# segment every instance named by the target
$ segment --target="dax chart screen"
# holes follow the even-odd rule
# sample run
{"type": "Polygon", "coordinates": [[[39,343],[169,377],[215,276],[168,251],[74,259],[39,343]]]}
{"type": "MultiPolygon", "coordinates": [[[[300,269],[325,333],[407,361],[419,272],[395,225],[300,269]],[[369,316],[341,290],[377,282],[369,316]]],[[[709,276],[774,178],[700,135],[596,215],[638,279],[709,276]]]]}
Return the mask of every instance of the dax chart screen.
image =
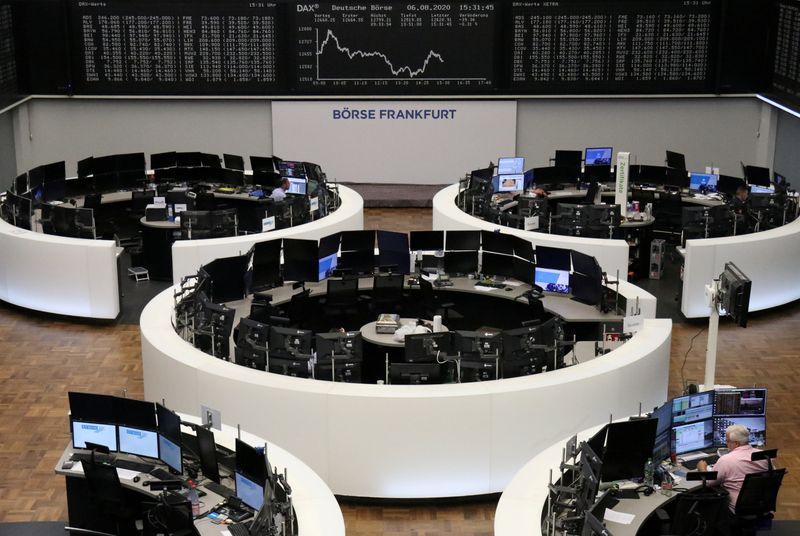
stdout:
{"type": "Polygon", "coordinates": [[[450,2],[428,3],[392,2],[356,3],[295,4],[296,89],[309,92],[350,91],[356,93],[407,90],[411,92],[449,92],[490,90],[495,81],[496,6],[494,2],[450,2]]]}

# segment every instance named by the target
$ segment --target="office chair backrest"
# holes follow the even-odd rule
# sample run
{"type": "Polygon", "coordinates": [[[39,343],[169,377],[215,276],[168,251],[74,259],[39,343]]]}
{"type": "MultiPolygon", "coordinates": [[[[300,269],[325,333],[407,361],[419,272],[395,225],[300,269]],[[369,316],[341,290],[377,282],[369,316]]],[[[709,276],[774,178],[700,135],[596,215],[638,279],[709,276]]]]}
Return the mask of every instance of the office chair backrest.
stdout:
{"type": "Polygon", "coordinates": [[[431,310],[436,308],[436,296],[435,296],[432,283],[420,277],[419,282],[420,289],[421,293],[422,303],[425,308],[431,310]]]}
{"type": "Polygon", "coordinates": [[[153,203],[155,195],[155,191],[151,190],[145,191],[132,191],[132,207],[134,211],[141,212],[145,210],[147,205],[153,203]]]}
{"type": "Polygon", "coordinates": [[[387,275],[375,275],[373,279],[373,298],[380,300],[388,300],[395,299],[399,300],[402,296],[404,281],[404,276],[401,274],[391,274],[387,275]]]}
{"type": "Polygon", "coordinates": [[[694,534],[698,536],[716,534],[715,530],[719,525],[720,518],[728,504],[728,494],[724,489],[710,488],[700,488],[693,491],[683,493],[678,496],[669,534],[694,534]]]}
{"type": "Polygon", "coordinates": [[[337,279],[329,278],[327,281],[327,303],[331,305],[350,304],[355,303],[358,298],[358,278],[347,278],[337,279]]]}
{"type": "Polygon", "coordinates": [[[210,192],[198,192],[194,201],[195,205],[195,210],[201,211],[204,210],[214,210],[215,202],[214,194],[210,192]]]}
{"type": "Polygon", "coordinates": [[[777,495],[787,469],[774,469],[766,471],[746,474],[735,508],[735,515],[740,516],[760,516],[775,511],[777,495]]]}
{"type": "Polygon", "coordinates": [[[126,506],[126,498],[115,467],[106,464],[92,463],[91,461],[81,460],[83,471],[87,481],[90,499],[99,507],[106,511],[111,515],[122,515],[126,506]]]}
{"type": "Polygon", "coordinates": [[[88,194],[84,197],[84,201],[83,208],[90,208],[95,209],[100,208],[101,203],[102,199],[102,194],[88,194]]]}

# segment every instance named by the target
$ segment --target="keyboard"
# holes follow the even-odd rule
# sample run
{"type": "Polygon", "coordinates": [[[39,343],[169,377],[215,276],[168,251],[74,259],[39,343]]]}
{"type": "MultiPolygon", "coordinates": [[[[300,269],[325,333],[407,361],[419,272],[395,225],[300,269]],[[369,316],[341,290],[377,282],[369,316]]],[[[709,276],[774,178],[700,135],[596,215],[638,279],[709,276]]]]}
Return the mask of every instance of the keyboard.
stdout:
{"type": "Polygon", "coordinates": [[[250,536],[250,524],[246,523],[237,523],[239,524],[228,525],[224,528],[230,532],[231,536],[250,536]]]}
{"type": "Polygon", "coordinates": [[[161,468],[156,468],[152,470],[151,469],[150,474],[160,480],[171,480],[178,479],[181,477],[178,475],[174,475],[165,470],[161,468]]]}
{"type": "Polygon", "coordinates": [[[153,465],[140,462],[132,461],[124,459],[118,459],[112,464],[117,468],[135,471],[142,473],[149,473],[156,467],[153,465]]]}
{"type": "Polygon", "coordinates": [[[221,496],[226,499],[234,495],[234,492],[230,489],[220,484],[213,481],[208,481],[201,485],[216,494],[221,496]]]}
{"type": "Polygon", "coordinates": [[[707,464],[711,465],[715,463],[720,457],[716,455],[710,455],[707,457],[682,462],[682,464],[686,469],[691,470],[695,470],[699,461],[704,460],[707,464]]]}

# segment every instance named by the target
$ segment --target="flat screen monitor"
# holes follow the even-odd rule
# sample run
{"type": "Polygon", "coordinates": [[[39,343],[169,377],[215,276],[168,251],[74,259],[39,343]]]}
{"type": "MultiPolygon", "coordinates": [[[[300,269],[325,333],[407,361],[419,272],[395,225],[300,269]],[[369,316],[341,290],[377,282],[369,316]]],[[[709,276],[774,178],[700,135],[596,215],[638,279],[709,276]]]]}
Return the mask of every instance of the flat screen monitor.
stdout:
{"type": "Polygon", "coordinates": [[[278,357],[288,358],[296,354],[307,355],[311,353],[311,349],[313,333],[311,331],[277,326],[272,326],[270,330],[270,355],[274,354],[278,357]]]}
{"type": "Polygon", "coordinates": [[[504,234],[499,232],[489,231],[481,231],[481,246],[483,251],[513,255],[515,243],[515,236],[510,234],[504,234]]]}
{"type": "Polygon", "coordinates": [[[720,389],[714,392],[714,416],[728,416],[732,415],[749,416],[757,416],[766,414],[766,402],[767,390],[764,388],[754,388],[750,389],[745,388],[741,389],[720,389]]]}
{"type": "Polygon", "coordinates": [[[318,245],[316,240],[288,239],[283,239],[283,252],[284,256],[283,273],[283,280],[292,281],[312,282],[317,280],[318,274],[318,245]]]}
{"type": "Polygon", "coordinates": [[[227,154],[223,153],[224,167],[226,168],[236,170],[244,170],[244,160],[242,156],[238,155],[227,154]]]}
{"type": "Polygon", "coordinates": [[[576,169],[579,170],[581,166],[582,157],[583,157],[582,151],[576,150],[555,150],[554,164],[556,167],[576,169]]]}
{"type": "Polygon", "coordinates": [[[594,306],[600,304],[602,300],[602,286],[601,279],[596,276],[589,276],[576,273],[570,274],[570,287],[572,295],[572,299],[581,303],[594,306]]]}
{"type": "Polygon", "coordinates": [[[43,184],[43,196],[42,201],[46,202],[53,201],[60,201],[66,197],[66,180],[62,179],[63,180],[57,180],[43,184]]]}
{"type": "Polygon", "coordinates": [[[407,363],[430,362],[435,362],[439,353],[447,354],[451,348],[451,332],[439,332],[437,333],[413,334],[406,335],[405,340],[405,360],[407,363]]]}
{"type": "Polygon", "coordinates": [[[195,427],[198,446],[198,455],[202,473],[208,479],[218,483],[220,482],[220,477],[218,464],[216,454],[216,446],[213,432],[203,427],[195,427]]]}
{"type": "Polygon", "coordinates": [[[410,245],[410,251],[436,251],[444,249],[444,231],[412,231],[409,233],[410,245]]]}
{"type": "Polygon", "coordinates": [[[84,159],[77,162],[77,174],[78,178],[85,178],[93,174],[93,157],[89,157],[84,159]]]}
{"type": "Polygon", "coordinates": [[[253,249],[251,290],[260,290],[273,287],[280,283],[280,254],[282,241],[280,239],[255,243],[253,249]]]}
{"type": "Polygon", "coordinates": [[[342,271],[346,271],[351,274],[356,275],[369,275],[374,273],[375,261],[375,254],[371,251],[361,250],[363,251],[343,251],[340,256],[338,268],[342,271]]]}
{"type": "Polygon", "coordinates": [[[260,485],[244,475],[237,470],[235,473],[235,489],[236,497],[238,498],[251,509],[258,510],[262,507],[264,500],[264,485],[260,485]]]}
{"type": "Polygon", "coordinates": [[[319,241],[318,252],[319,258],[338,253],[340,245],[340,232],[322,237],[319,241]]]}
{"type": "Polygon", "coordinates": [[[449,251],[445,253],[444,262],[444,268],[446,273],[451,274],[472,274],[478,271],[478,251],[449,251]]]}
{"type": "Polygon", "coordinates": [[[159,458],[159,446],[158,435],[156,431],[119,425],[118,429],[119,439],[119,452],[126,453],[151,458],[159,458]]]}
{"type": "Polygon", "coordinates": [[[751,166],[749,165],[744,167],[745,178],[749,184],[753,185],[770,186],[770,172],[769,168],[756,166],[751,166]]]}
{"type": "Polygon", "coordinates": [[[263,452],[238,438],[235,443],[235,449],[236,471],[246,476],[259,485],[263,485],[268,480],[266,458],[263,452]]]}
{"type": "Polygon", "coordinates": [[[343,231],[341,234],[341,251],[367,251],[374,254],[375,242],[375,238],[376,234],[374,230],[363,230],[361,231],[343,231]]]}
{"type": "Polygon", "coordinates": [[[501,349],[501,341],[502,337],[496,333],[491,333],[472,331],[455,331],[453,341],[453,351],[460,353],[462,357],[469,356],[499,356],[501,349]]]}
{"type": "Polygon", "coordinates": [[[612,163],[613,147],[600,147],[598,148],[586,148],[584,155],[584,162],[586,166],[611,166],[612,163]]]}
{"type": "Polygon", "coordinates": [[[480,231],[464,230],[448,230],[446,233],[446,251],[477,251],[480,247],[480,241],[481,235],[480,231]]]}
{"type": "Polygon", "coordinates": [[[328,278],[332,276],[338,265],[338,258],[336,252],[319,259],[318,277],[318,281],[323,281],[328,278]]]}
{"type": "Polygon", "coordinates": [[[532,262],[518,257],[514,257],[513,262],[513,278],[519,281],[530,285],[534,285],[535,266],[532,262]]]}
{"type": "Polygon", "coordinates": [[[536,263],[539,267],[552,269],[569,271],[571,267],[571,250],[567,249],[542,246],[537,246],[535,251],[536,255],[536,263]]]}
{"type": "Polygon", "coordinates": [[[350,331],[342,333],[340,332],[326,333],[320,333],[316,334],[315,349],[319,360],[326,356],[330,357],[332,355],[339,357],[361,358],[363,355],[363,340],[360,331],[350,331]]]}
{"type": "Polygon", "coordinates": [[[644,465],[651,458],[655,442],[657,419],[648,418],[609,423],[605,451],[603,455],[602,474],[601,481],[608,482],[643,477],[644,465]]]}
{"type": "Polygon", "coordinates": [[[418,363],[392,363],[390,366],[390,383],[401,385],[434,384],[440,383],[441,377],[441,365],[437,363],[418,363]]]}
{"type": "Polygon", "coordinates": [[[763,447],[766,442],[766,416],[726,416],[724,417],[716,417],[713,419],[714,441],[714,446],[723,448],[726,444],[726,431],[729,426],[736,425],[742,425],[748,428],[750,434],[749,441],[750,445],[757,447],[763,447]]]}
{"type": "Polygon", "coordinates": [[[705,420],[683,425],[673,425],[672,432],[672,442],[674,446],[674,452],[679,455],[685,453],[708,448],[712,446],[713,442],[713,419],[710,418],[705,420]]]}
{"type": "Polygon", "coordinates": [[[502,157],[498,159],[497,171],[497,175],[523,174],[525,159],[522,157],[502,157]]]}
{"type": "Polygon", "coordinates": [[[595,257],[573,250],[571,250],[572,272],[593,276],[597,275],[601,275],[601,269],[595,257]]]}
{"type": "Polygon", "coordinates": [[[182,474],[182,452],[181,445],[164,436],[159,434],[158,437],[158,457],[174,474],[182,474]]]}
{"type": "Polygon", "coordinates": [[[750,185],[750,194],[775,194],[775,188],[771,186],[767,187],[768,186],[750,185]]]}
{"type": "Polygon", "coordinates": [[[109,395],[91,393],[73,392],[68,393],[70,412],[71,417],[76,419],[97,422],[105,422],[112,423],[116,422],[115,405],[117,398],[109,395]]]}
{"type": "Polygon", "coordinates": [[[602,458],[603,454],[604,454],[606,438],[608,429],[608,425],[605,425],[599,429],[593,436],[586,440],[586,444],[590,447],[592,451],[602,458]]]}
{"type": "Polygon", "coordinates": [[[513,249],[514,255],[520,258],[531,262],[535,262],[535,255],[532,242],[524,238],[515,236],[513,240],[513,249]]]}
{"type": "Polygon", "coordinates": [[[78,420],[73,418],[72,421],[72,442],[74,448],[86,449],[86,442],[107,446],[110,451],[118,451],[117,436],[117,426],[114,424],[78,420]]]}
{"type": "Polygon", "coordinates": [[[166,152],[153,154],[150,155],[150,165],[152,169],[160,169],[176,167],[176,160],[177,156],[175,150],[170,152],[166,152]]]}
{"type": "Polygon", "coordinates": [[[569,270],[561,270],[542,267],[538,264],[535,269],[535,284],[541,287],[546,292],[565,295],[570,293],[570,288],[569,284],[570,278],[569,270]]]}
{"type": "Polygon", "coordinates": [[[529,169],[523,173],[524,178],[524,182],[523,186],[524,190],[528,190],[535,187],[535,178],[534,169],[529,169]]]}
{"type": "Polygon", "coordinates": [[[719,175],[717,182],[717,191],[725,194],[731,196],[735,195],[737,189],[741,186],[746,186],[746,182],[742,178],[725,175],[719,175]]]}
{"type": "Polygon", "coordinates": [[[713,193],[717,191],[717,185],[718,177],[714,174],[692,172],[690,175],[690,183],[689,187],[692,192],[704,192],[713,193]]]}
{"type": "Polygon", "coordinates": [[[28,171],[28,188],[32,190],[39,186],[44,182],[45,176],[45,166],[38,166],[28,171]]]}
{"type": "Polygon", "coordinates": [[[514,257],[510,255],[497,254],[484,251],[481,256],[481,273],[492,276],[510,277],[514,277],[514,257]]]}
{"type": "Polygon", "coordinates": [[[668,150],[666,152],[666,167],[676,169],[682,170],[686,170],[685,158],[684,154],[668,150]]]}
{"type": "Polygon", "coordinates": [[[180,426],[181,421],[178,415],[160,404],[156,404],[156,409],[158,424],[159,459],[169,467],[175,474],[182,474],[182,450],[180,426]]]}
{"type": "Polygon", "coordinates": [[[520,172],[519,174],[501,175],[497,176],[497,181],[496,188],[493,189],[498,192],[513,192],[522,191],[524,188],[524,175],[520,172]]]}
{"type": "Polygon", "coordinates": [[[278,164],[278,170],[283,177],[300,177],[305,178],[305,167],[303,162],[289,161],[280,161],[278,164]]]}
{"type": "Polygon", "coordinates": [[[656,433],[658,435],[668,431],[672,425],[672,405],[671,401],[667,401],[652,412],[651,417],[656,418],[658,422],[656,433]]]}
{"type": "Polygon", "coordinates": [[[488,166],[490,167],[475,170],[471,171],[470,175],[471,179],[475,180],[475,179],[486,182],[490,181],[494,173],[494,166],[488,166]]]}
{"type": "Polygon", "coordinates": [[[254,172],[256,171],[269,172],[276,172],[277,170],[274,163],[274,159],[272,157],[254,156],[249,156],[250,160],[251,168],[254,172]]]}
{"type": "Polygon", "coordinates": [[[247,293],[245,277],[250,261],[249,253],[240,256],[218,258],[202,266],[211,279],[211,300],[215,303],[221,303],[243,299],[247,293]]]}
{"type": "Polygon", "coordinates": [[[398,274],[405,274],[410,273],[411,266],[408,234],[381,230],[377,231],[377,241],[379,252],[377,264],[379,269],[384,272],[388,271],[398,274]]]}
{"type": "Polygon", "coordinates": [[[699,393],[672,398],[672,424],[687,424],[711,418],[714,413],[714,391],[707,391],[699,393]]]}
{"type": "Polygon", "coordinates": [[[59,161],[44,166],[44,178],[43,182],[45,183],[62,180],[66,180],[65,161],[59,161]]]}
{"type": "Polygon", "coordinates": [[[775,185],[786,187],[787,180],[785,176],[784,175],[777,172],[773,172],[773,181],[775,185]]]}
{"type": "Polygon", "coordinates": [[[307,191],[307,180],[304,178],[289,177],[289,188],[286,193],[289,194],[302,195],[306,195],[307,191]]]}

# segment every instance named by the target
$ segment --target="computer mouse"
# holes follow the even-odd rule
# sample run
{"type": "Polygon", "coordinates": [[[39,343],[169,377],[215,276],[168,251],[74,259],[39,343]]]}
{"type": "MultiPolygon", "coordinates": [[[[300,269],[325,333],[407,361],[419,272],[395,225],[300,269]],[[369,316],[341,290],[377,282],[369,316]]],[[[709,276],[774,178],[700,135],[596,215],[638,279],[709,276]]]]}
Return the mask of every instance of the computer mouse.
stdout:
{"type": "Polygon", "coordinates": [[[138,483],[140,481],[140,477],[138,476],[134,476],[132,480],[134,483],[138,483]]]}
{"type": "Polygon", "coordinates": [[[144,481],[142,484],[142,486],[147,487],[149,487],[151,482],[151,481],[147,480],[149,481],[144,481]]]}

